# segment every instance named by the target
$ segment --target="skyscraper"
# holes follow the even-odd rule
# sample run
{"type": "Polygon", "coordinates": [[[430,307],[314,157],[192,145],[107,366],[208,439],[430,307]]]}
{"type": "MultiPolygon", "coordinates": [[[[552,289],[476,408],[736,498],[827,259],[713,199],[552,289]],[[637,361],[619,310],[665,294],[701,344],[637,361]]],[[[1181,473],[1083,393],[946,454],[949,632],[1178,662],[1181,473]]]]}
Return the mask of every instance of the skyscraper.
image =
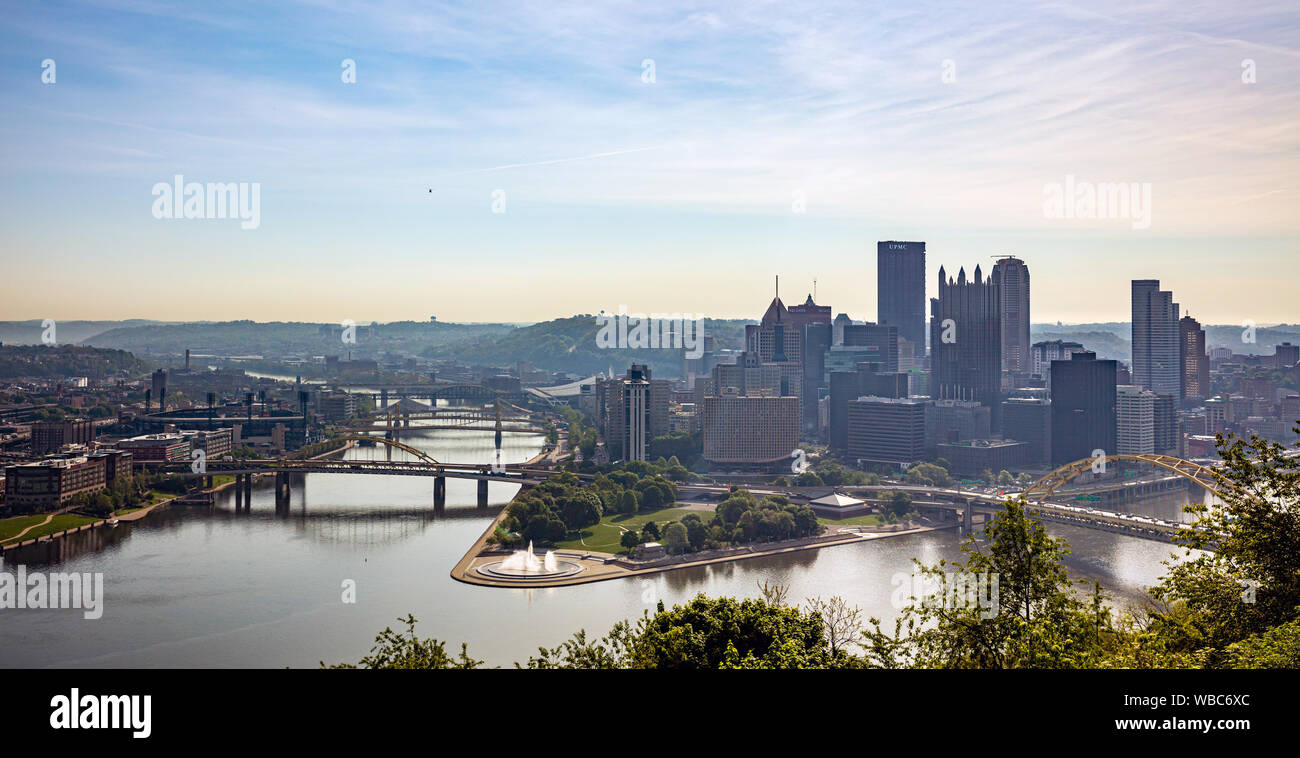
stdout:
{"type": "Polygon", "coordinates": [[[1023,261],[1012,256],[998,258],[995,269],[1000,279],[1000,294],[1002,329],[1001,361],[1003,371],[1013,375],[1029,375],[1032,371],[1030,348],[1030,277],[1028,269],[1023,261]]]}
{"type": "Polygon", "coordinates": [[[1093,452],[1100,450],[1110,456],[1117,451],[1117,409],[1116,364],[1115,360],[1097,360],[1093,351],[1074,353],[1070,360],[1058,360],[1051,363],[1052,444],[1051,449],[1052,466],[1058,466],[1078,460],[1095,457],[1093,452]]]}
{"type": "Polygon", "coordinates": [[[878,323],[898,326],[898,335],[912,343],[916,356],[925,356],[925,242],[880,241],[877,245],[878,323]]]}
{"type": "Polygon", "coordinates": [[[977,400],[991,410],[993,430],[999,430],[1001,383],[1001,316],[998,271],[994,271],[987,281],[983,279],[980,267],[976,265],[973,281],[967,281],[963,266],[956,280],[946,278],[943,266],[939,271],[939,297],[931,299],[931,368],[930,397],[937,399],[977,400]]]}
{"type": "Polygon", "coordinates": [[[1172,397],[1176,402],[1182,399],[1179,305],[1172,300],[1172,292],[1159,290],[1159,280],[1132,280],[1132,384],[1172,397]]]}
{"type": "Polygon", "coordinates": [[[1210,396],[1209,358],[1206,353],[1205,333],[1199,322],[1190,316],[1186,316],[1179,320],[1180,334],[1181,371],[1182,393],[1184,398],[1201,400],[1210,396]]]}

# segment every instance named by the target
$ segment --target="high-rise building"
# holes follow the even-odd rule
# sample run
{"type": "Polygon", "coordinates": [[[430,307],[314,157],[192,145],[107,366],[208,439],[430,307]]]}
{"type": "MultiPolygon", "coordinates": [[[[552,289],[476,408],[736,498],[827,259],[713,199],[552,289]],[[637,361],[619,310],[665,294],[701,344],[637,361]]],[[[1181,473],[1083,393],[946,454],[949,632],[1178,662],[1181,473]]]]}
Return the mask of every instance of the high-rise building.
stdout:
{"type": "Polygon", "coordinates": [[[999,430],[1001,382],[1001,318],[999,274],[995,269],[986,282],[977,264],[973,280],[967,281],[963,266],[956,280],[946,278],[944,268],[939,268],[938,297],[931,299],[931,371],[930,394],[932,398],[979,401],[991,410],[993,430],[999,430]]]}
{"type": "Polygon", "coordinates": [[[892,373],[899,371],[899,344],[898,327],[891,325],[867,323],[869,324],[852,324],[844,327],[842,347],[849,348],[860,347],[874,349],[876,357],[867,357],[862,360],[881,363],[883,372],[892,373]]]}
{"type": "Polygon", "coordinates": [[[1179,306],[1172,298],[1172,292],[1159,290],[1159,280],[1132,280],[1132,383],[1157,393],[1171,396],[1177,403],[1182,397],[1182,371],[1180,343],[1179,306]]]}
{"type": "Polygon", "coordinates": [[[725,467],[768,469],[783,465],[788,467],[788,462],[799,441],[800,409],[798,398],[772,396],[742,395],[729,391],[726,395],[706,397],[703,403],[703,458],[712,464],[725,467]]]}
{"type": "Polygon", "coordinates": [[[805,432],[814,432],[819,424],[818,404],[821,398],[827,394],[828,386],[825,376],[826,359],[832,343],[833,327],[831,323],[809,323],[804,325],[802,343],[804,352],[803,369],[803,389],[801,394],[802,418],[805,432]]]}
{"type": "Polygon", "coordinates": [[[1051,363],[1056,360],[1068,359],[1070,355],[1086,350],[1081,343],[1059,340],[1035,342],[1031,347],[1031,363],[1030,374],[1045,380],[1050,380],[1051,363]]]}
{"type": "Polygon", "coordinates": [[[1205,333],[1199,322],[1190,316],[1185,316],[1179,320],[1180,334],[1180,356],[1182,395],[1185,399],[1202,400],[1210,396],[1210,379],[1209,358],[1206,352],[1205,333]]]}
{"type": "Polygon", "coordinates": [[[866,396],[850,402],[847,423],[847,457],[853,462],[906,464],[926,460],[926,410],[928,403],[921,399],[866,396]]]}
{"type": "Polygon", "coordinates": [[[1023,261],[1013,256],[998,258],[995,269],[1000,278],[1000,295],[1002,330],[1002,371],[1015,375],[1026,375],[1032,372],[1030,333],[1030,275],[1027,267],[1023,261]]]}
{"type": "Polygon", "coordinates": [[[57,452],[63,445],[76,444],[89,446],[95,439],[94,421],[87,419],[79,418],[54,421],[36,421],[31,424],[30,439],[31,448],[33,453],[57,452]]]}
{"type": "Polygon", "coordinates": [[[1026,452],[1026,461],[1030,463],[1046,463],[1050,461],[1051,429],[1051,401],[1043,398],[1014,397],[1003,401],[1002,406],[1002,432],[1004,438],[1024,442],[1028,445],[1026,452]]]}
{"type": "Polygon", "coordinates": [[[1155,444],[1154,415],[1156,394],[1134,385],[1119,385],[1116,389],[1117,394],[1116,417],[1117,452],[1121,454],[1150,454],[1155,452],[1155,444]]]}
{"type": "Polygon", "coordinates": [[[623,399],[622,405],[623,425],[622,448],[624,460],[647,460],[651,408],[649,375],[644,366],[634,365],[629,368],[620,388],[623,399]]]}
{"type": "Polygon", "coordinates": [[[1295,366],[1300,360],[1300,345],[1294,345],[1289,342],[1283,342],[1275,346],[1275,359],[1277,369],[1286,369],[1295,366]]]}
{"type": "Polygon", "coordinates": [[[880,241],[877,245],[878,324],[898,326],[898,335],[912,343],[916,354],[923,357],[925,349],[925,242],[880,241]]]}
{"type": "Polygon", "coordinates": [[[1051,365],[1052,443],[1051,450],[1052,466],[1058,466],[1078,460],[1095,457],[1093,452],[1099,450],[1111,455],[1117,450],[1116,427],[1116,360],[1097,360],[1094,352],[1086,351],[1072,355],[1070,360],[1056,360],[1051,365]]]}

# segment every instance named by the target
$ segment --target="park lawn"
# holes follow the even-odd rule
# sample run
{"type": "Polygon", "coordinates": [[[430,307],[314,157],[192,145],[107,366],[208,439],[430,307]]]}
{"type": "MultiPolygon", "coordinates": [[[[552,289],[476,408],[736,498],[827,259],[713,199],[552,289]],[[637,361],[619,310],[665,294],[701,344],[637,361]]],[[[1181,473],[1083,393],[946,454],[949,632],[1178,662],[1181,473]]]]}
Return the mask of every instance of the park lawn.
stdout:
{"type": "Polygon", "coordinates": [[[620,543],[623,532],[632,530],[639,531],[652,519],[661,526],[673,521],[679,521],[688,514],[694,514],[700,517],[706,524],[712,520],[714,513],[707,511],[669,507],[650,512],[639,512],[635,514],[614,514],[603,517],[599,523],[582,531],[579,536],[567,539],[556,544],[555,549],[586,550],[610,553],[617,553],[624,550],[620,543]]]}
{"type": "Polygon", "coordinates": [[[886,523],[885,519],[879,514],[872,513],[843,519],[833,519],[818,516],[818,522],[825,526],[877,526],[886,523]]]}
{"type": "Polygon", "coordinates": [[[0,520],[0,541],[8,540],[30,526],[42,522],[47,516],[47,514],[37,514],[35,515],[19,516],[0,520]]]}
{"type": "Polygon", "coordinates": [[[22,537],[22,541],[32,539],[88,524],[97,522],[103,519],[70,513],[55,515],[49,523],[31,530],[22,537]]]}

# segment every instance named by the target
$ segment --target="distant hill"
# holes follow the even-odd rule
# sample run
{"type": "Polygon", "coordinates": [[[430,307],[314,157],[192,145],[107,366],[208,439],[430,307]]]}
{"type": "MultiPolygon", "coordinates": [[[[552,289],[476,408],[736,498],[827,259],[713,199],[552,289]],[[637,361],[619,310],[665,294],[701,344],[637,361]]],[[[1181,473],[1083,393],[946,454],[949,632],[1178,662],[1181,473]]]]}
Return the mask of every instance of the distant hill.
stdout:
{"type": "Polygon", "coordinates": [[[132,376],[144,374],[153,369],[151,365],[124,351],[100,349],[81,346],[66,345],[55,347],[40,345],[6,345],[0,348],[0,379],[10,379],[22,377],[45,378],[80,376],[97,379],[125,373],[132,376]]]}
{"type": "MultiPolygon", "coordinates": [[[[467,363],[483,365],[509,365],[517,361],[526,361],[540,369],[586,375],[607,372],[611,367],[617,375],[622,373],[631,362],[647,364],[655,377],[678,377],[681,373],[681,351],[676,349],[606,349],[597,346],[598,324],[594,315],[579,315],[518,328],[504,334],[485,336],[469,341],[432,348],[424,353],[430,357],[444,359],[452,358],[467,363]]],[[[718,349],[743,347],[744,325],[753,321],[705,319],[704,333],[715,337],[718,349]]]]}
{"type": "MultiPolygon", "coordinates": [[[[1078,342],[1097,352],[1099,358],[1131,361],[1131,326],[1129,322],[1104,322],[1100,323],[1060,325],[1031,324],[1031,338],[1033,342],[1059,339],[1078,342]]],[[[1243,342],[1244,327],[1240,325],[1205,325],[1207,349],[1215,347],[1226,347],[1240,354],[1272,355],[1278,343],[1285,342],[1300,344],[1300,325],[1282,325],[1255,328],[1253,343],[1243,342]]]]}
{"type": "MultiPolygon", "coordinates": [[[[54,325],[56,344],[77,344],[88,338],[111,329],[169,323],[142,319],[133,319],[124,321],[56,321],[54,325]]],[[[38,345],[43,344],[42,336],[45,331],[42,318],[24,321],[0,321],[0,343],[7,345],[38,345]]]]}
{"type": "Polygon", "coordinates": [[[358,324],[352,334],[356,342],[343,342],[344,328],[339,324],[283,322],[229,321],[127,326],[111,329],[85,340],[86,344],[129,350],[137,355],[176,356],[189,349],[195,353],[228,356],[260,355],[272,359],[326,355],[346,355],[350,350],[354,358],[375,357],[388,353],[416,355],[430,348],[477,337],[488,337],[511,331],[516,327],[509,324],[462,324],[442,322],[395,322],[383,324],[358,324]]]}

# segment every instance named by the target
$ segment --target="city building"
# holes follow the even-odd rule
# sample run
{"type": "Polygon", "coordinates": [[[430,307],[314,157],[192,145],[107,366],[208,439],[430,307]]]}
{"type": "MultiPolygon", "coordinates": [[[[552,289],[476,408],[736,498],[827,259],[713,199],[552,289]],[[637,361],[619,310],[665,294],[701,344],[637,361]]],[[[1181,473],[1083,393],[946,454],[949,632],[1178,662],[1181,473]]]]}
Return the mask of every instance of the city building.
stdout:
{"type": "Polygon", "coordinates": [[[316,398],[317,411],[324,420],[332,422],[346,420],[358,415],[359,406],[357,396],[343,391],[322,391],[317,393],[316,398]]]}
{"type": "Polygon", "coordinates": [[[1073,354],[1070,360],[1056,360],[1051,365],[1052,444],[1051,449],[1051,464],[1057,466],[1095,456],[1095,450],[1111,454],[1117,450],[1116,427],[1116,362],[1112,360],[1097,360],[1094,352],[1086,351],[1073,354]]]}
{"type": "Polygon", "coordinates": [[[1056,360],[1068,359],[1072,354],[1085,351],[1085,347],[1081,343],[1059,340],[1035,342],[1031,347],[1031,374],[1036,377],[1050,381],[1051,363],[1056,360]]]}
{"type": "Polygon", "coordinates": [[[1116,432],[1117,444],[1116,451],[1121,454],[1150,454],[1155,452],[1155,425],[1154,421],[1156,394],[1135,385],[1118,385],[1116,389],[1116,432]]]}
{"type": "Polygon", "coordinates": [[[904,465],[926,460],[926,423],[928,402],[922,399],[864,396],[848,403],[846,431],[846,459],[859,465],[882,464],[904,465]]]}
{"type": "Polygon", "coordinates": [[[190,440],[178,433],[158,433],[138,436],[121,440],[117,443],[117,448],[131,453],[136,463],[169,463],[190,461],[190,440]]]}
{"type": "Polygon", "coordinates": [[[94,441],[96,434],[93,420],[82,418],[51,421],[36,421],[31,424],[31,448],[33,453],[38,454],[50,452],[57,452],[65,445],[77,444],[89,446],[94,441]]]}
{"type": "Polygon", "coordinates": [[[1190,400],[1203,400],[1208,397],[1211,390],[1210,377],[1210,359],[1206,352],[1205,333],[1200,323],[1189,315],[1179,319],[1180,341],[1180,355],[1182,398],[1190,400]]]}
{"type": "Polygon", "coordinates": [[[1173,301],[1172,292],[1159,290],[1159,280],[1132,280],[1132,384],[1173,398],[1178,403],[1182,397],[1182,370],[1180,342],[1179,305],[1173,301]]]}
{"type": "Polygon", "coordinates": [[[81,493],[99,491],[105,487],[105,459],[82,456],[70,458],[56,458],[6,467],[6,483],[4,509],[5,515],[13,515],[53,511],[64,507],[70,499],[81,493]]]}
{"type": "Polygon", "coordinates": [[[1001,318],[999,274],[996,268],[986,281],[978,264],[972,280],[967,281],[963,266],[955,280],[946,276],[943,266],[939,268],[938,297],[931,299],[930,346],[931,372],[931,398],[977,401],[991,409],[993,430],[999,430],[1001,391],[1001,318]]]}
{"type": "Polygon", "coordinates": [[[190,450],[203,450],[207,459],[214,459],[230,453],[233,443],[233,435],[231,427],[212,430],[185,430],[178,433],[189,442],[190,450]]]}
{"type": "Polygon", "coordinates": [[[1051,404],[1049,399],[1026,397],[1011,397],[1002,402],[1002,432],[1005,439],[1025,442],[1027,446],[1025,453],[1025,462],[1029,464],[1045,464],[1051,461],[1051,404]]]}
{"type": "Polygon", "coordinates": [[[925,327],[925,242],[881,241],[877,243],[877,301],[878,307],[877,320],[879,324],[896,326],[898,335],[912,344],[916,355],[924,355],[926,342],[925,327]]]}
{"type": "Polygon", "coordinates": [[[1002,370],[1015,377],[1021,377],[1032,373],[1030,333],[1030,274],[1024,261],[1012,256],[1005,256],[998,259],[994,270],[999,274],[1002,335],[1001,342],[1002,370]]]}
{"type": "Polygon", "coordinates": [[[841,345],[831,348],[832,351],[862,351],[860,360],[866,362],[876,362],[882,364],[882,371],[886,373],[899,372],[900,358],[898,326],[868,323],[846,325],[843,330],[841,345]]]}
{"type": "Polygon", "coordinates": [[[767,395],[742,395],[729,391],[724,395],[703,398],[703,458],[716,467],[765,470],[781,468],[788,470],[791,455],[799,441],[801,410],[798,397],[767,395]]]}
{"type": "Polygon", "coordinates": [[[987,438],[991,436],[991,409],[979,402],[959,400],[935,400],[926,407],[926,448],[932,451],[938,444],[987,438]]]}
{"type": "Polygon", "coordinates": [[[953,473],[968,476],[977,476],[987,470],[996,475],[1003,470],[1014,471],[1024,468],[1027,464],[1030,445],[1024,442],[1003,440],[975,439],[956,442],[942,443],[936,446],[936,455],[947,460],[953,473]]]}

